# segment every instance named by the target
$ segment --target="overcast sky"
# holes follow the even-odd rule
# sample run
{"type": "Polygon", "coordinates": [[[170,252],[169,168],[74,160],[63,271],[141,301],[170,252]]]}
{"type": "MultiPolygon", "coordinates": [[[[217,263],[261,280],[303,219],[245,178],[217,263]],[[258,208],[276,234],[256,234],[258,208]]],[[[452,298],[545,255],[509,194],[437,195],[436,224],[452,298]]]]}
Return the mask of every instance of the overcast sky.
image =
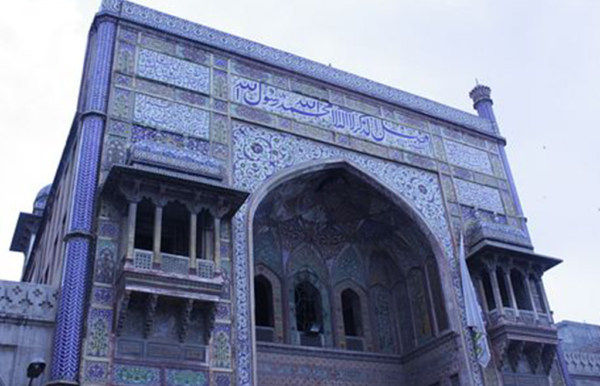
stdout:
{"type": "MultiPolygon", "coordinates": [[[[473,111],[468,94],[476,79],[490,86],[502,134],[508,139],[508,155],[537,252],[564,259],[564,263],[545,274],[545,283],[556,321],[566,319],[600,324],[600,105],[600,0],[418,0],[337,0],[252,0],[139,0],[138,3],[303,56],[468,111],[473,111]]],[[[74,115],[88,28],[101,0],[22,0],[5,2],[0,18],[0,182],[0,279],[19,280],[23,257],[8,250],[19,212],[28,212],[39,189],[52,181],[74,115]]]]}

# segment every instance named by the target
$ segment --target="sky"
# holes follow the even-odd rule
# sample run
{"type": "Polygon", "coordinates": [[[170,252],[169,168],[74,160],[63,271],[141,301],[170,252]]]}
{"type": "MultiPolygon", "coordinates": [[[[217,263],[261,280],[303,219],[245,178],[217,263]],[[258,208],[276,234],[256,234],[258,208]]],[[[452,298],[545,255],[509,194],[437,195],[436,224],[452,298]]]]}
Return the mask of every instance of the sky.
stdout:
{"type": "MultiPolygon", "coordinates": [[[[466,111],[473,111],[468,94],[476,80],[491,87],[495,111],[502,135],[508,139],[507,152],[536,252],[565,260],[543,276],[554,318],[600,324],[600,15],[599,0],[369,0],[250,0],[137,0],[141,4],[318,61],[466,111]]],[[[74,114],[88,30],[101,0],[22,0],[5,2],[0,13],[0,210],[0,280],[19,280],[23,257],[9,249],[19,212],[30,212],[36,193],[53,179],[74,114]]]]}

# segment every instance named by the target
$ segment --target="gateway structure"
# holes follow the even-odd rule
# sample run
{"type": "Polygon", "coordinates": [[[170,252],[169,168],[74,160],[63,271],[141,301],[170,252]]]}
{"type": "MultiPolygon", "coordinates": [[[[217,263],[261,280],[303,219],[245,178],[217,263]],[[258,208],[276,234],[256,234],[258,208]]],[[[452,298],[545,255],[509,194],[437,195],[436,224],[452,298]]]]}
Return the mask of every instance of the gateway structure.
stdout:
{"type": "MultiPolygon", "coordinates": [[[[125,1],[105,1],[91,27],[77,112],[53,183],[39,193],[33,214],[21,214],[11,249],[26,253],[23,283],[4,283],[0,305],[6,326],[12,319],[41,319],[40,333],[54,336],[32,346],[49,363],[44,379],[51,385],[260,385],[411,385],[563,385],[565,381],[556,355],[558,338],[542,282],[543,273],[561,261],[534,253],[504,150],[505,143],[493,113],[489,87],[477,86],[470,92],[477,116],[354,75],[125,1]],[[485,369],[477,363],[471,333],[465,322],[457,258],[459,234],[465,234],[470,271],[484,312],[493,359],[485,369]],[[40,316],[31,310],[50,309],[40,316]]],[[[16,360],[0,375],[17,383],[25,375],[17,363],[27,362],[19,344],[2,354],[16,360]]]]}

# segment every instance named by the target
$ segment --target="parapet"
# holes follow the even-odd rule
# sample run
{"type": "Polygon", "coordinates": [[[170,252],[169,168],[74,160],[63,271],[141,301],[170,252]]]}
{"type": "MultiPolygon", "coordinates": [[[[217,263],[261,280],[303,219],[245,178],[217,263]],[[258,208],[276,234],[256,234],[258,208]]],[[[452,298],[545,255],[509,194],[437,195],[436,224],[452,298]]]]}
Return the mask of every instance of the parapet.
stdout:
{"type": "Polygon", "coordinates": [[[8,319],[19,320],[32,320],[46,322],[55,322],[58,300],[58,288],[45,285],[21,282],[5,281],[0,281],[0,322],[8,319]]]}

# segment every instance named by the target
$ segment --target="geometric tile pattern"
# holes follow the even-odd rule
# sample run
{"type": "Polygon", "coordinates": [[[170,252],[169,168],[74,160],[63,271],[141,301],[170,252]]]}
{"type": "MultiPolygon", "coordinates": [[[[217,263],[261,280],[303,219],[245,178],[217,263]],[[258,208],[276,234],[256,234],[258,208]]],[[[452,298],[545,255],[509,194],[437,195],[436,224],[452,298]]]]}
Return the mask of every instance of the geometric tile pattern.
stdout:
{"type": "Polygon", "coordinates": [[[210,72],[209,68],[153,51],[145,49],[141,49],[138,54],[137,69],[137,75],[150,79],[166,83],[172,85],[207,94],[209,93],[210,72]]]}

